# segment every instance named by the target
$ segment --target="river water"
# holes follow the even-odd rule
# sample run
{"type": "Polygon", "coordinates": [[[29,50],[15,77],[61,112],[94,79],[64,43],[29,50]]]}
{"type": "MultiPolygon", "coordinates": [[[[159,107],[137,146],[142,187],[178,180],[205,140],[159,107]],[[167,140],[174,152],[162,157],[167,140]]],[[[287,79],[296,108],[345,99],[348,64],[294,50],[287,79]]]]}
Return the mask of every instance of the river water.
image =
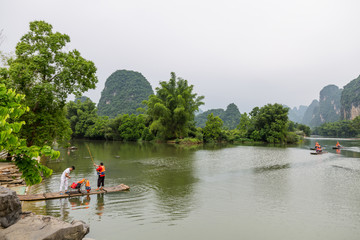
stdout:
{"type": "Polygon", "coordinates": [[[62,149],[60,159],[44,163],[55,171],[53,175],[41,184],[31,188],[32,193],[58,191],[61,172],[73,164],[77,169],[71,173],[72,178],[70,182],[86,178],[90,179],[92,189],[96,188],[97,176],[85,144],[89,146],[96,163],[103,161],[106,168],[106,186],[113,186],[123,183],[131,187],[130,191],[64,199],[25,203],[23,208],[37,213],[55,216],[69,222],[76,218],[90,224],[90,233],[86,236],[97,239],[158,239],[217,239],[308,239],[359,239],[360,233],[360,141],[344,139],[340,141],[345,147],[340,153],[330,148],[337,142],[333,139],[306,139],[302,145],[292,147],[239,145],[188,147],[164,144],[145,144],[97,141],[77,141],[72,143],[79,149],[69,153],[62,149]],[[314,145],[316,140],[330,152],[320,155],[311,155],[309,148],[314,145]]]}

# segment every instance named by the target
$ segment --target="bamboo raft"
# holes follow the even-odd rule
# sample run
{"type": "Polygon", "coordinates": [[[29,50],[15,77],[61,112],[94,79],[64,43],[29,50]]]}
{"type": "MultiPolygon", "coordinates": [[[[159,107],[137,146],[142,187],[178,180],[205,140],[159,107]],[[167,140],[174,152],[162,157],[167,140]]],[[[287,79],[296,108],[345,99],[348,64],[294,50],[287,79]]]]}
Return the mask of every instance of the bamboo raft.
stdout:
{"type": "Polygon", "coordinates": [[[329,152],[325,152],[323,151],[321,152],[312,152],[309,154],[315,155],[319,155],[324,154],[329,152]]]}
{"type": "Polygon", "coordinates": [[[20,195],[16,195],[19,197],[20,201],[34,201],[45,200],[63,198],[67,198],[75,196],[80,196],[97,194],[106,193],[117,192],[129,190],[130,188],[129,186],[122,184],[120,184],[120,185],[112,187],[104,187],[103,190],[98,190],[100,191],[91,190],[88,194],[88,192],[84,190],[73,192],[62,194],[62,195],[58,192],[46,193],[40,194],[20,195]]]}

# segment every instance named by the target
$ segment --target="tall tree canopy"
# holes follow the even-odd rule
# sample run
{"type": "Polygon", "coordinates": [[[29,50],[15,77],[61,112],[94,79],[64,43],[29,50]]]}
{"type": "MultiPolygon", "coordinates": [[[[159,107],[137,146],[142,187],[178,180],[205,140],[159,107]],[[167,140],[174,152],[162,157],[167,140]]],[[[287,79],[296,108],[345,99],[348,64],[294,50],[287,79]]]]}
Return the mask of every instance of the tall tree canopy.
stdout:
{"type": "Polygon", "coordinates": [[[96,105],[88,98],[79,98],[74,101],[71,101],[66,104],[67,114],[67,119],[69,120],[72,131],[72,136],[76,138],[81,138],[85,137],[87,131],[90,126],[95,124],[98,117],[96,105]],[[80,100],[83,99],[84,101],[80,100]]]}
{"type": "Polygon", "coordinates": [[[4,84],[0,84],[0,152],[4,151],[8,152],[9,156],[13,157],[17,166],[22,173],[22,176],[28,185],[38,184],[42,181],[42,176],[46,177],[52,175],[52,170],[44,166],[37,161],[36,158],[41,155],[47,156],[54,159],[59,157],[60,153],[51,149],[49,146],[45,146],[39,147],[34,145],[30,147],[26,146],[26,141],[18,137],[18,134],[25,122],[20,120],[20,118],[29,108],[23,105],[22,102],[25,96],[17,93],[11,89],[7,89],[4,84]]]}
{"type": "Polygon", "coordinates": [[[255,139],[258,137],[263,141],[271,143],[282,143],[286,142],[286,138],[288,126],[287,127],[288,121],[288,111],[289,109],[279,104],[275,103],[276,104],[268,104],[260,108],[257,107],[253,109],[251,113],[250,112],[251,117],[254,122],[255,131],[252,133],[255,139]]]}
{"type": "Polygon", "coordinates": [[[25,104],[31,109],[20,118],[26,123],[21,132],[22,137],[27,139],[27,145],[30,146],[34,144],[39,145],[48,144],[52,144],[55,139],[60,141],[69,136],[70,128],[66,118],[66,113],[64,110],[66,99],[69,94],[79,95],[89,89],[94,89],[97,82],[96,72],[96,68],[93,62],[83,58],[77,50],[67,51],[65,47],[71,41],[68,35],[52,31],[52,26],[44,21],[35,21],[30,23],[30,31],[22,37],[19,43],[17,44],[14,58],[8,61],[9,68],[2,75],[7,85],[15,89],[20,93],[25,94],[25,104]]]}
{"type": "Polygon", "coordinates": [[[203,131],[204,133],[204,141],[207,142],[218,141],[220,140],[223,123],[222,119],[220,117],[212,115],[214,114],[212,113],[210,114],[209,114],[207,118],[206,125],[203,131]]]}
{"type": "Polygon", "coordinates": [[[170,139],[187,137],[190,127],[194,125],[194,119],[195,113],[203,103],[204,96],[197,96],[197,94],[193,92],[193,85],[188,85],[188,81],[181,78],[177,78],[174,72],[172,72],[170,80],[168,82],[164,81],[160,82],[160,87],[156,87],[156,95],[150,95],[148,100],[142,102],[147,105],[147,113],[151,120],[150,130],[158,136],[165,139],[170,139]]]}

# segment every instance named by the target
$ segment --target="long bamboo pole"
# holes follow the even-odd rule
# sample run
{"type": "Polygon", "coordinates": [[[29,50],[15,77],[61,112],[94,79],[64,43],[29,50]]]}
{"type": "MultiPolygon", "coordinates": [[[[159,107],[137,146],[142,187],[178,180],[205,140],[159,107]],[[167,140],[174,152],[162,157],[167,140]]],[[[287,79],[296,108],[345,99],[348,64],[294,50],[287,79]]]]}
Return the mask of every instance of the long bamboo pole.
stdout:
{"type": "Polygon", "coordinates": [[[92,162],[95,164],[90,150],[87,144],[86,145],[86,146],[90,155],[92,162]]]}

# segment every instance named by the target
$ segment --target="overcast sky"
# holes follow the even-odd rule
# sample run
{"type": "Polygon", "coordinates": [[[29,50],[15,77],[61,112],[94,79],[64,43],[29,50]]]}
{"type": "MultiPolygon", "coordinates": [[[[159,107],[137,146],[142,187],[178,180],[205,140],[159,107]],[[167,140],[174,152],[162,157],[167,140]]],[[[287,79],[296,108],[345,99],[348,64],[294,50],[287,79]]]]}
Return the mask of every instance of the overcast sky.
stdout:
{"type": "Polygon", "coordinates": [[[83,94],[90,97],[93,101],[98,102],[107,77],[116,70],[121,69],[134,70],[142,73],[155,89],[159,81],[168,81],[172,71],[195,86],[195,92],[206,97],[203,109],[216,108],[225,108],[230,103],[234,102],[241,112],[248,112],[254,107],[276,102],[290,106],[309,105],[313,99],[318,99],[320,90],[329,83],[342,87],[360,74],[360,0],[239,0],[235,1],[187,0],[141,0],[112,0],[63,0],[59,1],[43,0],[0,0],[0,26],[6,38],[0,47],[0,51],[13,51],[18,41],[28,30],[30,20],[44,20],[53,25],[53,30],[68,34],[72,40],[69,49],[77,48],[85,58],[93,61],[97,67],[98,84],[96,90],[83,94]]]}

